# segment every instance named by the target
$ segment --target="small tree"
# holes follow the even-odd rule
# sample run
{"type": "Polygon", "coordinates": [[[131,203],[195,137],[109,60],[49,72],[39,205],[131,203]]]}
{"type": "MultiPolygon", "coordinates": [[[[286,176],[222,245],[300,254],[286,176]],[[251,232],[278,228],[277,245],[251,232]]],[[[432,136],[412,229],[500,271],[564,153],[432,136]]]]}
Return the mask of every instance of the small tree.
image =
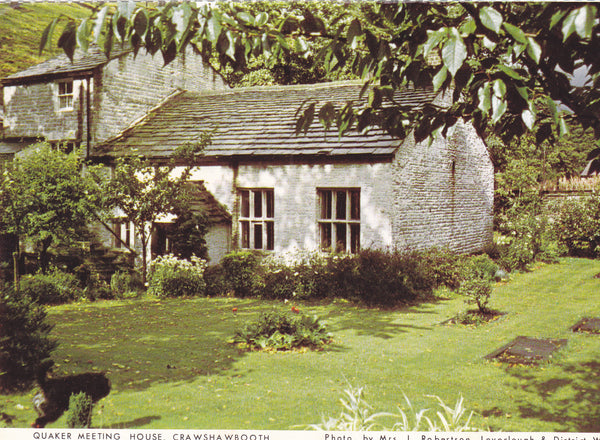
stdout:
{"type": "Polygon", "coordinates": [[[48,143],[38,143],[5,165],[0,178],[0,224],[4,224],[4,232],[17,236],[14,257],[14,278],[17,291],[19,278],[18,267],[22,249],[20,243],[26,239],[32,240],[38,250],[41,266],[45,271],[48,261],[47,254],[49,246],[58,241],[70,241],[82,238],[87,232],[85,227],[90,219],[95,218],[102,205],[99,188],[89,173],[83,173],[83,160],[79,150],[69,153],[53,148],[48,143]]]}
{"type": "Polygon", "coordinates": [[[35,369],[43,359],[48,358],[57,345],[57,342],[49,337],[53,326],[46,321],[47,314],[43,307],[26,296],[18,296],[9,290],[0,293],[0,321],[1,325],[0,340],[0,391],[11,391],[20,387],[33,379],[35,369]]]}
{"type": "Polygon", "coordinates": [[[185,210],[188,203],[188,195],[187,184],[191,176],[193,159],[203,150],[210,140],[210,136],[206,134],[197,144],[192,145],[188,144],[181,146],[167,163],[163,165],[155,165],[142,156],[129,156],[117,158],[113,175],[106,187],[107,192],[110,196],[114,207],[120,210],[126,219],[133,224],[135,233],[140,241],[142,249],[142,274],[144,284],[147,279],[148,247],[156,223],[161,216],[171,214],[176,215],[185,210]],[[186,163],[178,177],[174,171],[178,163],[186,163]]]}

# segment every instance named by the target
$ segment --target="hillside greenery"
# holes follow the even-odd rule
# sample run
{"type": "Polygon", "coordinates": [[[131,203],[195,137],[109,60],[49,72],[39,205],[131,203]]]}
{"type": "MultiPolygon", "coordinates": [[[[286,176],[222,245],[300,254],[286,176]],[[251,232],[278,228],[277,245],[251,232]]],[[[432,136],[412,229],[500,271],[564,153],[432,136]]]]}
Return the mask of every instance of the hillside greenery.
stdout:
{"type": "Polygon", "coordinates": [[[14,3],[0,3],[0,79],[36,64],[62,52],[57,46],[58,35],[54,36],[50,49],[39,56],[40,37],[48,23],[61,14],[79,18],[87,17],[90,13],[90,9],[80,4],[70,3],[36,3],[28,2],[14,3]]]}

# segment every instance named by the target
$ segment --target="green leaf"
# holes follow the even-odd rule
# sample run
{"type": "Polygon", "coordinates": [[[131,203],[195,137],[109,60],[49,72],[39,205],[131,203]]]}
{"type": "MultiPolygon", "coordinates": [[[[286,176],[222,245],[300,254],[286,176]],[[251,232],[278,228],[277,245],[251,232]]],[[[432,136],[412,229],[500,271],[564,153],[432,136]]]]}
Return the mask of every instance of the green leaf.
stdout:
{"type": "Polygon", "coordinates": [[[255,26],[260,27],[266,24],[269,18],[269,15],[265,12],[260,12],[256,17],[254,23],[255,26]]]}
{"type": "Polygon", "coordinates": [[[565,11],[561,10],[552,15],[550,25],[550,29],[551,29],[563,19],[568,12],[569,11],[565,11]]]}
{"type": "Polygon", "coordinates": [[[521,117],[524,123],[530,131],[534,128],[535,122],[536,119],[534,113],[530,111],[532,110],[527,109],[522,112],[521,117]]]}
{"type": "Polygon", "coordinates": [[[326,131],[328,131],[332,123],[336,116],[335,106],[332,102],[328,102],[323,105],[319,111],[318,117],[320,122],[326,131]]]}
{"type": "Polygon", "coordinates": [[[347,36],[347,41],[350,45],[350,49],[356,49],[358,46],[358,38],[362,33],[362,28],[359,19],[354,19],[351,23],[348,29],[347,36]]]}
{"type": "Polygon", "coordinates": [[[519,74],[513,69],[504,65],[498,65],[497,68],[511,78],[522,81],[526,79],[519,74]]]}
{"type": "Polygon", "coordinates": [[[457,30],[453,28],[449,39],[447,40],[442,49],[442,59],[449,72],[454,77],[456,73],[462,66],[467,56],[467,48],[461,36],[459,35],[457,30]]]}
{"type": "Polygon", "coordinates": [[[532,59],[537,63],[539,63],[541,58],[542,50],[539,44],[531,37],[527,37],[528,44],[527,45],[527,52],[532,59]]]}
{"type": "Polygon", "coordinates": [[[493,52],[496,47],[498,45],[485,36],[483,36],[482,41],[483,46],[487,49],[493,52]]]}
{"type": "Polygon", "coordinates": [[[245,11],[240,11],[236,16],[238,19],[248,25],[254,25],[255,20],[253,16],[249,13],[245,11]]]}
{"type": "Polygon", "coordinates": [[[502,117],[505,112],[507,108],[507,103],[504,99],[500,98],[493,94],[492,99],[492,123],[495,124],[502,117]]]}
{"type": "Polygon", "coordinates": [[[592,30],[594,25],[596,12],[596,7],[588,4],[582,7],[575,11],[576,13],[575,26],[575,30],[579,36],[583,39],[590,39],[592,35],[592,30]]]}
{"type": "Polygon", "coordinates": [[[547,105],[551,113],[554,122],[557,124],[559,123],[559,117],[557,108],[556,104],[552,98],[548,96],[546,100],[547,105]]]}
{"type": "Polygon", "coordinates": [[[477,25],[474,19],[470,18],[462,24],[459,29],[461,34],[466,36],[471,35],[475,33],[477,29],[477,25]]]}
{"type": "Polygon", "coordinates": [[[370,92],[369,94],[368,103],[370,107],[375,108],[380,108],[381,106],[382,101],[382,97],[380,89],[377,87],[373,87],[370,92]]]}
{"type": "Polygon", "coordinates": [[[481,9],[479,13],[479,17],[483,25],[487,28],[499,34],[503,22],[503,18],[501,14],[493,8],[488,6],[486,6],[481,9]]]}
{"type": "Polygon", "coordinates": [[[105,5],[99,12],[96,18],[93,32],[94,34],[94,41],[97,45],[101,36],[102,32],[105,27],[106,17],[108,11],[109,5],[105,5]]]}
{"type": "Polygon", "coordinates": [[[148,23],[148,19],[146,13],[144,9],[137,10],[133,19],[133,26],[136,34],[142,39],[145,34],[147,29],[148,23]]]}
{"type": "Polygon", "coordinates": [[[78,27],[76,35],[77,39],[77,44],[83,51],[87,52],[89,45],[89,34],[90,28],[88,25],[89,22],[87,18],[82,20],[78,27]]]}
{"type": "Polygon", "coordinates": [[[309,47],[307,43],[303,38],[299,36],[294,39],[294,48],[296,52],[303,53],[307,52],[309,49],[309,47]]]}
{"type": "Polygon", "coordinates": [[[60,18],[60,16],[50,22],[45,29],[42,35],[39,48],[39,55],[41,55],[43,51],[51,42],[54,30],[57,23],[60,18]]]}
{"type": "Polygon", "coordinates": [[[520,43],[525,44],[527,43],[527,39],[525,33],[519,28],[509,23],[504,22],[503,25],[504,29],[512,36],[514,40],[520,43]]]}
{"type": "Polygon", "coordinates": [[[564,118],[562,117],[560,117],[559,122],[559,129],[560,135],[561,137],[566,135],[569,134],[570,131],[566,122],[564,118]]]}
{"type": "Polygon", "coordinates": [[[478,107],[484,114],[487,114],[491,108],[491,84],[487,82],[484,87],[479,88],[478,93],[478,98],[479,102],[478,107]]]}
{"type": "Polygon", "coordinates": [[[423,56],[427,56],[431,51],[432,49],[436,48],[447,34],[447,28],[443,28],[436,31],[427,30],[427,40],[423,46],[423,56]]]}
{"type": "Polygon", "coordinates": [[[436,91],[440,89],[447,77],[448,70],[446,66],[442,66],[442,67],[439,72],[435,75],[433,79],[433,83],[434,91],[436,91]]]}
{"type": "Polygon", "coordinates": [[[215,44],[218,40],[221,33],[221,25],[218,19],[213,15],[208,19],[207,24],[206,31],[208,40],[212,43],[215,44]]]}
{"type": "Polygon", "coordinates": [[[72,63],[74,53],[76,46],[77,40],[76,36],[77,32],[76,26],[74,22],[70,21],[65,28],[58,41],[58,47],[62,48],[64,52],[69,58],[72,63]]]}
{"type": "Polygon", "coordinates": [[[505,97],[506,93],[506,84],[500,79],[498,79],[493,82],[493,88],[494,96],[495,96],[502,99],[505,97]]]}

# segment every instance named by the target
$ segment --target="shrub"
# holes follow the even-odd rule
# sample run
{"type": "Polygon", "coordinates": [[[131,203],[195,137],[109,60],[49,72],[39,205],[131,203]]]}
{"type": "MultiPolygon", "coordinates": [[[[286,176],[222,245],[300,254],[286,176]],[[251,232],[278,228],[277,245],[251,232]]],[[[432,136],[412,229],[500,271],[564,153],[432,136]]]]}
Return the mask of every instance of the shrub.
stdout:
{"type": "Polygon", "coordinates": [[[327,331],[325,326],[317,316],[309,316],[301,314],[297,316],[291,316],[285,313],[273,311],[261,314],[257,321],[245,325],[237,330],[232,342],[239,343],[245,347],[260,349],[285,350],[301,347],[319,348],[331,340],[331,336],[327,331]]]}
{"type": "Polygon", "coordinates": [[[459,287],[458,293],[467,297],[466,302],[469,304],[476,304],[480,313],[488,313],[488,305],[492,291],[492,283],[500,267],[486,254],[471,257],[464,263],[464,278],[459,287]]]}
{"type": "Polygon", "coordinates": [[[141,278],[135,273],[122,272],[120,271],[113,274],[111,278],[110,285],[111,291],[113,296],[120,299],[128,297],[137,297],[144,288],[141,278]]]}
{"type": "Polygon", "coordinates": [[[49,337],[53,326],[46,321],[47,314],[44,308],[27,296],[17,295],[8,287],[0,295],[0,311],[2,330],[0,334],[0,391],[12,390],[28,383],[34,378],[35,369],[43,359],[48,358],[53,350],[58,346],[57,342],[49,337]]]}
{"type": "MultiPolygon", "coordinates": [[[[391,306],[416,299],[419,295],[431,293],[433,289],[443,285],[458,288],[462,258],[448,251],[438,250],[415,252],[403,252],[366,249],[355,255],[297,251],[282,255],[272,255],[262,258],[257,254],[249,252],[239,252],[228,255],[223,261],[222,266],[223,275],[215,276],[214,283],[222,283],[222,277],[226,278],[227,288],[237,296],[259,296],[272,299],[313,298],[342,298],[377,306],[391,306]]],[[[220,273],[220,269],[213,269],[215,274],[220,273]]]]}
{"type": "Polygon", "coordinates": [[[471,276],[464,280],[458,290],[458,293],[467,297],[466,302],[469,304],[476,304],[480,313],[484,313],[488,312],[488,305],[492,291],[491,280],[479,277],[480,276],[471,276]]]}
{"type": "Polygon", "coordinates": [[[595,258],[600,256],[600,194],[596,194],[578,199],[571,199],[564,202],[558,207],[552,227],[552,229],[558,241],[566,247],[570,256],[591,257],[595,258]]]}
{"type": "Polygon", "coordinates": [[[46,304],[51,305],[67,303],[81,298],[83,292],[80,288],[78,279],[75,275],[59,271],[55,271],[45,275],[43,274],[29,275],[22,277],[20,284],[20,293],[41,304],[46,304]]]}
{"type": "Polygon", "coordinates": [[[260,255],[256,253],[248,251],[237,251],[229,254],[224,257],[221,263],[228,283],[229,289],[233,292],[235,296],[245,298],[243,297],[259,296],[262,289],[262,281],[260,276],[257,272],[259,267],[260,259],[260,255]]]}
{"type": "Polygon", "coordinates": [[[527,198],[518,201],[502,215],[498,230],[501,235],[497,237],[494,251],[497,260],[501,267],[509,271],[518,270],[526,270],[531,263],[537,260],[548,262],[557,262],[559,257],[564,251],[550,225],[551,221],[548,215],[542,211],[542,205],[540,195],[531,195],[527,198]]]}
{"type": "Polygon", "coordinates": [[[203,276],[206,266],[206,261],[193,256],[188,260],[182,260],[172,255],[165,255],[157,258],[150,263],[149,272],[149,284],[148,293],[158,296],[167,297],[195,296],[204,294],[206,285],[203,276]]]}
{"type": "Polygon", "coordinates": [[[71,395],[69,402],[69,409],[66,415],[66,419],[67,427],[72,429],[77,428],[89,428],[91,424],[92,413],[93,405],[91,397],[81,391],[80,393],[71,395]]]}
{"type": "Polygon", "coordinates": [[[225,271],[221,264],[209,266],[205,269],[204,275],[204,280],[206,284],[206,290],[205,292],[207,296],[226,296],[229,292],[229,284],[227,280],[225,271]]]}

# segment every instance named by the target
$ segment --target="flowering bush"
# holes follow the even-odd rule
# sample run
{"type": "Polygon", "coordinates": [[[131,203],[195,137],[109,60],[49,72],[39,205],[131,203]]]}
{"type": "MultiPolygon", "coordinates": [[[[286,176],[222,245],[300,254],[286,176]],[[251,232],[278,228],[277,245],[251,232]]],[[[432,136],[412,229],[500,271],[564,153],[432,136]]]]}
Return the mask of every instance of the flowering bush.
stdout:
{"type": "Polygon", "coordinates": [[[173,297],[201,295],[205,293],[206,284],[203,277],[206,266],[206,261],[193,256],[188,260],[179,259],[173,255],[159,256],[149,264],[149,280],[148,293],[158,296],[165,297],[173,297]]]}

